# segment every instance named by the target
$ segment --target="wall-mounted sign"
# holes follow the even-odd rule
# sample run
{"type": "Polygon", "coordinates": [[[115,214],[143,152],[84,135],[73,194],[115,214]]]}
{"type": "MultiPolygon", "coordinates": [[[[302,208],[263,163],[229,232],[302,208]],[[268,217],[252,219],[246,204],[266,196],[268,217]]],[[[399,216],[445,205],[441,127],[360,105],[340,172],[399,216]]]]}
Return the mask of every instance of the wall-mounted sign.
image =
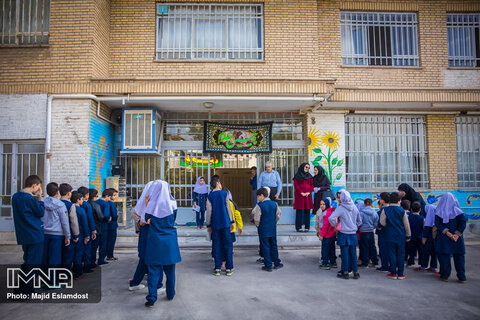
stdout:
{"type": "Polygon", "coordinates": [[[272,122],[244,125],[219,123],[204,121],[204,152],[238,153],[270,153],[272,149],[272,122]]]}

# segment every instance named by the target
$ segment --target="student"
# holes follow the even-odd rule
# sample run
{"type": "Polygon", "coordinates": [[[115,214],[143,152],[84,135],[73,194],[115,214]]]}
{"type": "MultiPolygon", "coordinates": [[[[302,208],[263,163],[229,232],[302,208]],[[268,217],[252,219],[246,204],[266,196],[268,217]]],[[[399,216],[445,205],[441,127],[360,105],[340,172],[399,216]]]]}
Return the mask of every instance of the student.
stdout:
{"type": "Polygon", "coordinates": [[[414,270],[421,272],[432,272],[438,275],[437,270],[437,259],[435,251],[435,237],[437,232],[437,228],[435,226],[435,210],[436,212],[435,206],[431,205],[425,206],[426,216],[422,233],[421,262],[421,266],[414,270]]]}
{"type": "Polygon", "coordinates": [[[405,199],[403,199],[400,204],[401,208],[403,208],[407,214],[408,215],[412,214],[411,213],[411,202],[409,200],[405,199]]]}
{"type": "Polygon", "coordinates": [[[96,201],[98,200],[98,190],[91,188],[88,190],[89,194],[88,203],[92,206],[93,218],[95,226],[96,234],[94,239],[92,236],[91,247],[91,259],[90,257],[91,268],[97,267],[96,261],[96,256],[97,250],[99,246],[99,238],[101,233],[102,225],[103,219],[104,221],[103,213],[100,206],[96,201]]]}
{"type": "Polygon", "coordinates": [[[314,189],[313,182],[313,176],[309,173],[310,165],[306,163],[301,164],[293,178],[294,192],[294,202],[293,209],[296,210],[296,215],[295,226],[297,232],[309,232],[310,224],[310,211],[313,207],[312,194],[314,189]],[[304,229],[302,231],[302,225],[304,225],[304,229]]]}
{"type": "Polygon", "coordinates": [[[446,192],[441,198],[435,211],[435,225],[438,231],[435,244],[437,256],[440,264],[440,280],[447,282],[451,272],[451,257],[453,257],[458,280],[461,284],[466,282],[465,267],[465,248],[463,234],[466,227],[466,218],[459,205],[458,201],[452,193],[446,192]]]}
{"type": "Polygon", "coordinates": [[[275,270],[284,267],[279,258],[278,251],[276,233],[276,226],[281,215],[281,211],[276,202],[270,200],[268,191],[264,188],[260,188],[257,192],[257,196],[258,202],[252,212],[254,217],[254,221],[257,228],[264,257],[264,265],[261,269],[270,273],[274,268],[275,270]],[[272,262],[274,266],[272,269],[272,262]]]}
{"type": "Polygon", "coordinates": [[[108,224],[108,228],[107,249],[106,256],[107,256],[106,260],[113,261],[119,260],[114,256],[114,249],[117,237],[118,221],[118,212],[114,201],[116,200],[118,193],[117,189],[110,188],[112,195],[108,203],[110,207],[111,220],[108,224]]]}
{"type": "Polygon", "coordinates": [[[41,218],[44,225],[45,242],[44,243],[43,266],[48,267],[57,268],[61,267],[62,261],[62,252],[63,246],[68,247],[70,244],[70,240],[71,236],[67,210],[65,205],[62,201],[58,199],[59,195],[59,184],[52,182],[46,186],[48,197],[44,200],[45,211],[45,215],[41,218]]]}
{"type": "Polygon", "coordinates": [[[96,203],[99,205],[103,215],[103,220],[101,226],[101,230],[99,238],[99,255],[97,265],[101,265],[108,264],[105,260],[107,253],[107,244],[109,227],[108,223],[112,220],[111,215],[111,208],[108,202],[113,195],[113,191],[110,189],[105,189],[102,194],[102,198],[97,200],[96,203]]]}
{"type": "Polygon", "coordinates": [[[82,196],[83,202],[81,206],[84,210],[86,214],[88,225],[90,232],[90,239],[86,245],[85,243],[83,262],[84,260],[84,268],[83,272],[88,273],[92,272],[92,262],[94,263],[95,260],[91,261],[92,253],[92,241],[96,239],[96,228],[93,215],[93,208],[89,202],[88,203],[89,197],[89,189],[85,187],[80,187],[78,190],[82,196]]]}
{"type": "Polygon", "coordinates": [[[328,197],[320,201],[320,207],[318,211],[322,211],[322,215],[317,214],[316,229],[318,223],[317,236],[322,242],[321,253],[322,251],[322,262],[320,266],[322,269],[327,270],[337,267],[336,260],[335,250],[336,232],[335,228],[327,221],[335,209],[330,207],[331,205],[331,199],[328,197]],[[321,227],[320,226],[320,220],[322,220],[321,227]]]}
{"type": "Polygon", "coordinates": [[[211,188],[213,189],[207,198],[207,214],[206,219],[208,232],[211,234],[212,243],[212,247],[215,263],[214,275],[219,276],[221,271],[222,257],[222,251],[225,256],[226,264],[226,275],[230,277],[233,273],[232,238],[230,233],[233,228],[233,214],[231,211],[230,203],[227,192],[223,190],[221,183],[218,177],[213,177],[210,183],[211,188]]]}
{"type": "Polygon", "coordinates": [[[257,187],[257,167],[255,166],[253,166],[250,168],[251,172],[250,182],[251,188],[251,201],[252,211],[255,206],[256,206],[257,202],[257,197],[256,192],[258,188],[257,187]]]}
{"type": "Polygon", "coordinates": [[[387,244],[389,253],[390,271],[387,275],[388,278],[401,280],[405,279],[404,270],[405,246],[406,242],[410,241],[411,233],[407,215],[404,209],[400,208],[401,196],[400,192],[394,192],[390,194],[390,206],[383,208],[380,217],[380,225],[385,228],[385,236],[388,244],[387,244]]]}
{"type": "Polygon", "coordinates": [[[237,232],[237,225],[238,227],[238,231],[239,235],[241,235],[243,231],[243,220],[241,214],[237,205],[233,200],[233,199],[232,195],[230,191],[226,190],[227,191],[230,204],[230,208],[232,212],[233,218],[233,227],[231,231],[232,241],[232,246],[235,241],[236,243],[236,237],[235,233],[237,232]]]}
{"type": "Polygon", "coordinates": [[[353,279],[357,280],[361,277],[358,272],[356,248],[358,244],[356,233],[362,222],[358,210],[352,200],[349,192],[343,189],[337,193],[337,198],[338,206],[328,219],[328,220],[333,227],[336,227],[339,219],[341,224],[341,229],[338,233],[337,242],[341,249],[341,270],[337,273],[337,277],[344,279],[349,279],[349,272],[353,272],[353,279]]]}
{"type": "Polygon", "coordinates": [[[79,239],[79,227],[78,220],[76,212],[76,206],[74,206],[70,200],[73,190],[72,186],[66,183],[62,183],[59,187],[60,197],[61,195],[61,200],[65,205],[69,216],[70,232],[71,237],[70,240],[70,245],[63,248],[62,259],[62,263],[65,268],[71,269],[74,258],[75,250],[75,246],[79,239]]]}
{"type": "Polygon", "coordinates": [[[81,193],[77,191],[73,191],[71,195],[71,202],[75,207],[78,221],[79,229],[79,241],[74,243],[75,253],[74,251],[73,269],[74,279],[81,279],[84,270],[83,261],[85,250],[85,246],[90,240],[90,236],[91,232],[88,224],[87,215],[85,211],[82,207],[83,201],[83,197],[81,193]]]}
{"type": "MultiPolygon", "coordinates": [[[[389,272],[389,260],[387,243],[385,235],[385,232],[379,224],[376,231],[378,239],[379,254],[381,262],[381,266],[376,268],[377,271],[384,272],[389,272]]],[[[383,208],[389,206],[390,197],[390,193],[386,192],[380,193],[378,202],[379,210],[377,213],[379,218],[383,208]]]]}
{"type": "MultiPolygon", "coordinates": [[[[35,175],[31,175],[25,179],[24,189],[15,193],[12,197],[12,208],[17,244],[22,245],[22,250],[24,251],[22,269],[26,274],[34,267],[38,267],[42,264],[44,243],[44,231],[43,224],[41,219],[44,215],[44,205],[42,195],[41,179],[35,175]]],[[[28,283],[20,289],[24,293],[30,293],[34,292],[32,281],[28,283]]]]}
{"type": "Polygon", "coordinates": [[[411,240],[407,243],[406,248],[408,258],[407,262],[407,266],[413,266],[415,262],[415,258],[418,254],[418,263],[421,264],[421,255],[422,235],[424,224],[424,218],[420,215],[421,211],[421,204],[418,202],[414,202],[411,206],[411,213],[408,217],[410,227],[411,231],[411,240]]]}
{"type": "Polygon", "coordinates": [[[364,207],[360,211],[360,215],[362,222],[362,224],[359,229],[360,235],[359,250],[360,248],[360,259],[362,263],[359,267],[367,268],[370,260],[373,266],[378,265],[377,248],[376,250],[374,231],[378,225],[379,217],[377,213],[373,207],[373,203],[372,199],[368,198],[364,200],[364,207]]]}
{"type": "Polygon", "coordinates": [[[178,245],[177,232],[174,226],[174,219],[173,212],[177,207],[176,202],[171,195],[169,185],[165,181],[159,180],[155,180],[152,184],[148,193],[145,197],[146,203],[146,207],[144,211],[140,209],[141,213],[140,221],[149,225],[145,255],[145,263],[148,269],[148,291],[147,300],[144,306],[153,307],[157,299],[158,289],[161,284],[163,273],[165,271],[166,279],[166,295],[168,300],[172,300],[175,295],[175,264],[181,261],[180,251],[178,245]]]}
{"type": "Polygon", "coordinates": [[[209,190],[208,186],[206,185],[204,177],[198,177],[193,190],[193,206],[196,210],[196,221],[197,229],[202,229],[203,227],[205,218],[206,202],[209,190]]]}

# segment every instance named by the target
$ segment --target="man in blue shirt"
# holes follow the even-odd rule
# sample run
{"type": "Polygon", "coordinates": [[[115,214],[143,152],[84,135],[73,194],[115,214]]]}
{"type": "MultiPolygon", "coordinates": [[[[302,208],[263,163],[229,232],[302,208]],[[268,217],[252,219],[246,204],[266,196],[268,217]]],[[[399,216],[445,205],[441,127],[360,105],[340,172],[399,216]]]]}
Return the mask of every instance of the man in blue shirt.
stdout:
{"type": "Polygon", "coordinates": [[[277,201],[282,190],[282,182],[280,176],[277,171],[273,170],[272,164],[269,160],[265,165],[265,170],[260,175],[258,179],[257,185],[257,189],[260,189],[262,187],[270,187],[270,200],[277,201]]]}

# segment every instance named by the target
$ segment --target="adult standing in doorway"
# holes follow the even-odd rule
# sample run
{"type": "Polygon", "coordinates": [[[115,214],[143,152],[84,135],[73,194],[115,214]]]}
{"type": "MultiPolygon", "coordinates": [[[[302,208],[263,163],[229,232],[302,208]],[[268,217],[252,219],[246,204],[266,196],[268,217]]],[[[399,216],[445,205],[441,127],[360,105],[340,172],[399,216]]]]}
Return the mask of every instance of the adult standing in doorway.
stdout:
{"type": "Polygon", "coordinates": [[[270,200],[277,201],[282,190],[282,182],[280,176],[277,171],[273,170],[272,162],[267,161],[265,165],[265,170],[260,175],[258,179],[257,185],[257,189],[260,189],[262,187],[270,187],[270,200]]]}
{"type": "Polygon", "coordinates": [[[251,192],[251,202],[252,208],[256,208],[255,207],[257,203],[257,194],[256,196],[257,188],[257,168],[258,167],[255,166],[251,167],[251,171],[250,184],[252,189],[251,192]]]}
{"type": "Polygon", "coordinates": [[[310,211],[313,207],[312,194],[314,188],[313,183],[313,176],[309,173],[310,165],[307,163],[302,163],[299,168],[293,179],[294,181],[294,203],[293,207],[296,211],[296,219],[295,223],[297,232],[308,232],[310,227],[310,211]],[[301,230],[303,223],[306,229],[301,230]]]}
{"type": "Polygon", "coordinates": [[[314,199],[313,214],[315,215],[320,207],[320,203],[323,198],[323,195],[325,191],[330,189],[331,185],[331,184],[322,167],[320,166],[315,166],[314,169],[314,174],[315,174],[313,179],[314,193],[314,199]]]}
{"type": "Polygon", "coordinates": [[[424,218],[426,217],[426,213],[425,208],[426,204],[423,198],[420,193],[416,192],[411,186],[405,183],[403,183],[398,186],[398,190],[402,196],[402,200],[409,200],[412,205],[415,202],[420,202],[421,206],[421,213],[420,213],[424,218]]]}

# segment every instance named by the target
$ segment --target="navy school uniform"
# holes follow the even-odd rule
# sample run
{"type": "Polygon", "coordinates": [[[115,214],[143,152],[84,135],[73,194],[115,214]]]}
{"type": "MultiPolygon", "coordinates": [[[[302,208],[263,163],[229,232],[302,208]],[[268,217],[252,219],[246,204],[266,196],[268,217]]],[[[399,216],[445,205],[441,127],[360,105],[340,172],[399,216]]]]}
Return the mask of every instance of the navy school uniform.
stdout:
{"type": "Polygon", "coordinates": [[[99,198],[96,202],[100,207],[103,214],[103,220],[101,226],[101,234],[99,238],[99,248],[98,263],[99,265],[104,264],[107,252],[108,228],[108,223],[110,219],[111,215],[111,210],[110,206],[107,201],[99,198]]]}
{"type": "Polygon", "coordinates": [[[443,223],[443,219],[438,216],[435,216],[435,225],[438,230],[435,244],[437,256],[440,264],[440,268],[439,273],[442,278],[446,279],[450,276],[451,270],[451,256],[453,256],[455,268],[456,270],[458,279],[462,281],[466,281],[465,268],[465,247],[463,233],[466,227],[466,219],[464,213],[452,219],[450,219],[448,223],[443,223]],[[444,233],[446,229],[453,234],[458,234],[459,238],[456,242],[452,240],[446,235],[444,233]]]}
{"type": "Polygon", "coordinates": [[[260,223],[258,227],[258,231],[260,242],[261,249],[264,255],[264,265],[267,267],[272,267],[272,262],[276,266],[280,264],[281,260],[279,259],[277,243],[276,232],[276,227],[277,223],[276,216],[277,208],[278,206],[276,202],[269,200],[265,200],[257,204],[261,210],[260,223]]]}
{"type": "Polygon", "coordinates": [[[390,273],[399,276],[404,276],[404,262],[406,241],[407,237],[403,219],[406,211],[402,208],[394,205],[383,208],[383,212],[386,214],[387,222],[385,229],[385,234],[388,246],[390,269],[390,273]]]}
{"type": "MultiPolygon", "coordinates": [[[[376,232],[378,239],[378,251],[380,258],[381,263],[380,270],[384,271],[388,271],[390,267],[389,261],[389,257],[388,244],[386,240],[385,232],[379,222],[379,228],[377,228],[376,232]]],[[[378,214],[380,218],[381,211],[380,209],[377,213],[379,213],[378,214]]]]}
{"type": "Polygon", "coordinates": [[[200,193],[193,192],[193,200],[200,209],[199,212],[196,212],[196,224],[197,226],[201,226],[203,227],[205,219],[206,203],[207,198],[208,194],[207,193],[203,194],[198,194],[200,193]]]}
{"type": "Polygon", "coordinates": [[[97,256],[97,252],[99,245],[99,243],[101,232],[103,220],[103,215],[102,211],[100,207],[97,202],[90,199],[88,201],[92,208],[93,215],[93,219],[95,224],[96,234],[96,239],[91,241],[91,267],[96,267],[97,256]]]}
{"type": "Polygon", "coordinates": [[[422,233],[422,238],[426,238],[426,243],[421,248],[421,267],[425,269],[429,266],[432,270],[437,268],[437,259],[435,249],[435,240],[433,237],[433,227],[428,227],[424,226],[422,233]]]}
{"type": "Polygon", "coordinates": [[[415,258],[418,254],[419,257],[418,262],[421,263],[421,245],[424,219],[421,215],[412,213],[408,217],[411,232],[411,240],[406,245],[406,250],[408,258],[407,264],[412,266],[415,262],[415,258]]]}
{"type": "Polygon", "coordinates": [[[114,249],[117,237],[118,221],[118,212],[115,203],[112,201],[108,201],[108,205],[110,206],[110,212],[112,220],[108,223],[108,229],[107,246],[107,250],[106,254],[107,258],[113,258],[114,256],[114,249]]]}
{"type": "Polygon", "coordinates": [[[76,204],[76,210],[79,227],[80,232],[78,241],[74,243],[74,254],[73,267],[74,277],[78,277],[82,275],[83,271],[83,264],[82,266],[85,250],[84,238],[90,238],[90,231],[88,223],[87,215],[84,209],[76,204]]]}
{"type": "MultiPolygon", "coordinates": [[[[85,210],[86,213],[87,221],[90,233],[89,235],[91,238],[91,234],[96,231],[95,222],[94,223],[93,213],[93,209],[91,205],[88,201],[83,201],[83,203],[81,207],[85,210]]],[[[92,240],[90,237],[90,241],[84,246],[84,254],[83,258],[84,266],[84,272],[89,272],[91,269],[91,264],[95,261],[93,260],[92,262],[91,255],[92,257],[91,251],[92,253],[92,240]]]]}
{"type": "MultiPolygon", "coordinates": [[[[62,263],[65,268],[70,269],[71,269],[74,258],[75,250],[75,243],[73,240],[78,238],[80,236],[78,235],[74,235],[73,231],[70,224],[71,237],[70,240],[70,245],[68,246],[64,246],[63,249],[62,255],[63,255],[62,259],[62,263]]],[[[73,203],[67,200],[60,200],[65,204],[69,217],[69,223],[71,223],[70,220],[71,208],[72,210],[73,203]]],[[[78,215],[77,218],[78,220],[78,215]]]]}
{"type": "Polygon", "coordinates": [[[174,226],[174,216],[172,214],[166,217],[160,218],[148,215],[145,218],[146,220],[151,219],[150,221],[145,250],[145,263],[148,269],[148,291],[147,300],[155,302],[157,299],[157,288],[161,287],[161,283],[163,272],[165,272],[166,278],[166,291],[167,299],[172,300],[175,295],[175,264],[181,261],[181,257],[177,237],[177,231],[174,226]]]}

